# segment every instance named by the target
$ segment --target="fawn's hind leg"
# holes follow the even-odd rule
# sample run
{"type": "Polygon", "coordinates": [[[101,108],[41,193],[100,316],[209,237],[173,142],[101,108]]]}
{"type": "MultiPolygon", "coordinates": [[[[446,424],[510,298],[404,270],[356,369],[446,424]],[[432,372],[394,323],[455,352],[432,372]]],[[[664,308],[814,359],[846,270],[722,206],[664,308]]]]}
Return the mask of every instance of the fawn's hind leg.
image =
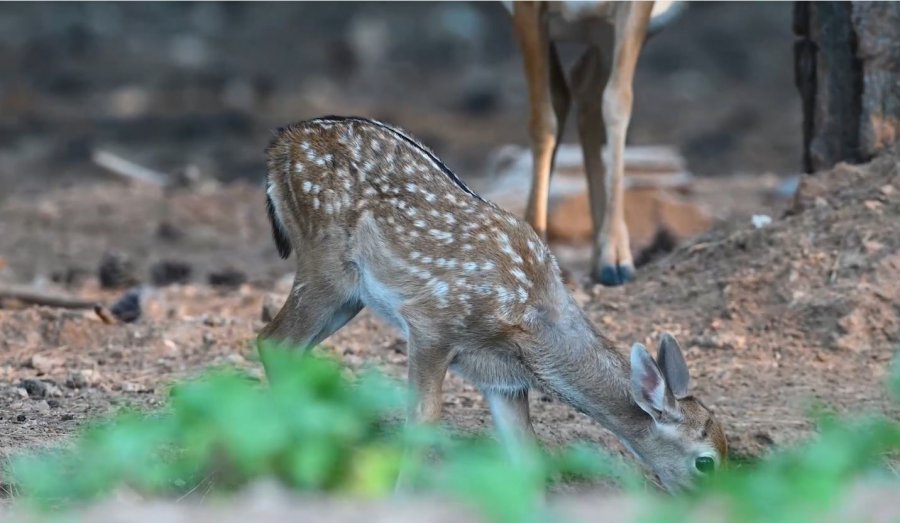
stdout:
{"type": "Polygon", "coordinates": [[[326,281],[318,280],[303,282],[298,276],[285,303],[270,323],[263,328],[258,337],[258,342],[269,342],[303,350],[308,350],[328,337],[349,322],[363,308],[362,304],[354,294],[338,288],[326,281]]]}

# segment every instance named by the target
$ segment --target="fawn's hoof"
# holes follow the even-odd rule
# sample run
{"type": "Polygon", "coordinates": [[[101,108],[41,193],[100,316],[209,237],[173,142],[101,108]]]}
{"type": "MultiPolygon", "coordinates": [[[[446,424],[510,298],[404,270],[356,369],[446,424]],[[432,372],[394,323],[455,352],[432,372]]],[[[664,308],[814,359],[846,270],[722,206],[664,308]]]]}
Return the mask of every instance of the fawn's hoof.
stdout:
{"type": "Polygon", "coordinates": [[[595,270],[592,278],[597,282],[605,286],[616,286],[633,281],[635,274],[634,267],[630,264],[622,264],[618,265],[605,265],[600,269],[599,273],[595,270]]]}

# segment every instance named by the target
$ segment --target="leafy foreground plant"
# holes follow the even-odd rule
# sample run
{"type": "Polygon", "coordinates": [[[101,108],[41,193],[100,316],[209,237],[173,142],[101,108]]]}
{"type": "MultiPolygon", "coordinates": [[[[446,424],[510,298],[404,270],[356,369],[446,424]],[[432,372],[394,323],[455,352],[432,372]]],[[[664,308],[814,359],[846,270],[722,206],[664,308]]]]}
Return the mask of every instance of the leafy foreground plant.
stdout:
{"type": "MultiPolygon", "coordinates": [[[[500,523],[553,521],[540,507],[541,495],[549,479],[610,478],[640,497],[641,478],[621,462],[582,445],[551,454],[530,448],[506,449],[490,440],[464,438],[431,428],[400,429],[399,414],[406,403],[402,387],[371,371],[350,383],[334,361],[267,350],[264,360],[272,382],[266,388],[233,371],[219,371],[173,388],[168,409],[151,415],[127,412],[86,429],[70,449],[15,459],[10,466],[10,480],[30,503],[42,508],[62,508],[93,499],[123,485],[148,495],[181,495],[197,490],[227,492],[263,477],[275,477],[287,486],[304,491],[336,492],[379,497],[391,492],[401,464],[409,469],[413,484],[423,491],[447,493],[482,510],[489,518],[500,523]]],[[[714,474],[691,494],[641,500],[648,508],[644,520],[656,523],[696,520],[702,512],[707,520],[743,522],[817,522],[860,479],[881,478],[900,486],[900,478],[886,471],[883,458],[900,454],[900,425],[882,416],[849,421],[827,416],[820,419],[820,435],[804,446],[778,453],[767,460],[714,474]]],[[[900,365],[896,365],[890,385],[900,399],[900,365]]]]}
{"type": "Polygon", "coordinates": [[[397,414],[406,406],[404,389],[374,372],[366,372],[352,383],[343,376],[341,366],[334,361],[275,350],[266,350],[263,357],[271,381],[267,388],[234,371],[220,370],[173,388],[167,410],[152,414],[126,412],[85,429],[70,449],[21,457],[10,464],[10,482],[23,494],[24,500],[40,508],[65,508],[103,495],[118,487],[127,487],[148,495],[180,495],[197,490],[230,491],[262,477],[273,477],[292,488],[307,491],[340,492],[379,497],[392,491],[401,464],[409,469],[414,485],[427,491],[449,492],[483,509],[490,516],[501,521],[526,521],[538,519],[535,504],[549,477],[568,476],[595,477],[604,475],[632,485],[639,478],[620,462],[579,446],[553,455],[524,447],[511,453],[491,440],[455,437],[447,432],[424,427],[401,430],[397,414]]]}

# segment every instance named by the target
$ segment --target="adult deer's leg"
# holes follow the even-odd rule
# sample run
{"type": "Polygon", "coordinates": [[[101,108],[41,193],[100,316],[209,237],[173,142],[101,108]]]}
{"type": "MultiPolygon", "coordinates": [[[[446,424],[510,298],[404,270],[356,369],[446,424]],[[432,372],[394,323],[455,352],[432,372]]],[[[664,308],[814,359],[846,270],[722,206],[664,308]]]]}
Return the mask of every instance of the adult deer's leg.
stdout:
{"type": "MultiPolygon", "coordinates": [[[[624,212],[624,155],[626,135],[631,115],[633,95],[632,87],[636,65],[643,44],[652,7],[652,2],[633,2],[617,14],[613,49],[609,77],[602,94],[602,113],[608,146],[606,176],[598,168],[588,174],[593,178],[592,185],[603,187],[604,206],[600,223],[596,223],[600,213],[599,209],[594,211],[595,221],[594,255],[592,277],[604,285],[618,285],[633,280],[634,270],[624,212]]],[[[592,197],[597,199],[599,195],[600,190],[592,190],[592,197]]]]}
{"type": "MultiPolygon", "coordinates": [[[[518,2],[514,4],[513,25],[524,62],[529,101],[529,120],[528,124],[533,161],[533,179],[526,214],[526,219],[541,237],[545,237],[547,224],[547,211],[550,177],[559,127],[551,85],[552,69],[551,62],[558,68],[558,61],[555,56],[555,50],[551,50],[547,29],[544,19],[542,6],[537,3],[518,2]]],[[[567,96],[564,103],[560,97],[556,104],[559,110],[568,107],[567,96]]]]}

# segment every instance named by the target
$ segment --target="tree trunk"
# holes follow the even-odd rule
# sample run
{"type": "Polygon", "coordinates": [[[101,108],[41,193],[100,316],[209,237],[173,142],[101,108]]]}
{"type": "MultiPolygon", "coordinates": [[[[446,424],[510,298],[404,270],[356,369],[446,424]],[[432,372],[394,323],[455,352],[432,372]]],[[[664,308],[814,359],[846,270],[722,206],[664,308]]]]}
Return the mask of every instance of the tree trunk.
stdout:
{"type": "Polygon", "coordinates": [[[822,2],[796,2],[794,11],[795,55],[795,80],[803,102],[803,167],[806,173],[828,168],[841,161],[856,162],[864,161],[896,145],[900,139],[900,3],[826,1],[822,2]]]}

